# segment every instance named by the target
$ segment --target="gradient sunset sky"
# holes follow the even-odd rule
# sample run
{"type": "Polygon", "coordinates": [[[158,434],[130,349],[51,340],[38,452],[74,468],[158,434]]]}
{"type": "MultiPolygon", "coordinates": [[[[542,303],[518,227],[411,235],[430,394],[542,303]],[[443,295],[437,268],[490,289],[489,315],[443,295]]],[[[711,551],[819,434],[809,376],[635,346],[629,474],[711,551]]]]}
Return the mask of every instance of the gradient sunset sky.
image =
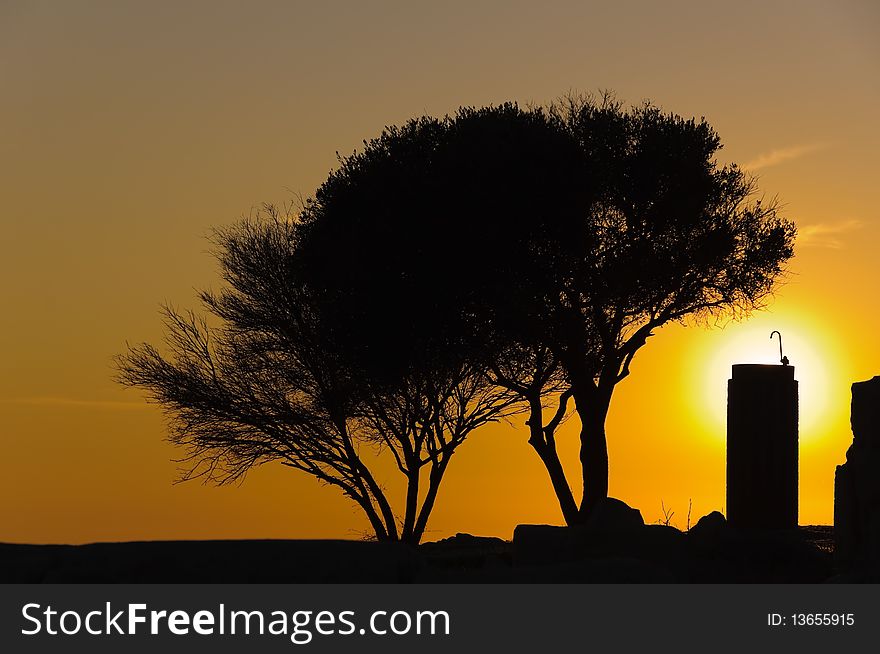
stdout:
{"type": "MultiPolygon", "coordinates": [[[[137,392],[114,385],[111,359],[130,342],[161,342],[160,302],[196,308],[196,289],[219,286],[217,266],[207,251],[210,228],[230,224],[262,202],[282,203],[311,195],[342,154],[406,118],[510,100],[541,105],[566,93],[611,89],[627,104],[649,99],[666,110],[708,120],[722,137],[721,162],[738,162],[759,176],[760,190],[779,199],[801,231],[790,273],[768,310],[724,329],[674,325],[661,329],[635,359],[630,377],[618,387],[609,417],[610,493],[639,508],[648,523],[661,518],[661,503],[674,512],[673,525],[685,527],[690,500],[693,519],[725,506],[725,387],[732,363],[775,362],[779,351],[769,332],[779,329],[801,386],[800,523],[831,524],[834,470],[849,446],[849,386],[880,373],[880,208],[880,4],[873,2],[387,2],[0,2],[0,307],[0,542],[76,542],[136,539],[358,537],[369,527],[354,505],[310,477],[272,464],[254,470],[240,487],[174,485],[177,451],[165,442],[163,415],[137,392]]],[[[453,458],[424,540],[434,540],[460,531],[509,538],[517,523],[562,523],[549,483],[519,418],[475,432],[453,458]]],[[[570,478],[577,479],[575,417],[560,436],[570,478]]]]}

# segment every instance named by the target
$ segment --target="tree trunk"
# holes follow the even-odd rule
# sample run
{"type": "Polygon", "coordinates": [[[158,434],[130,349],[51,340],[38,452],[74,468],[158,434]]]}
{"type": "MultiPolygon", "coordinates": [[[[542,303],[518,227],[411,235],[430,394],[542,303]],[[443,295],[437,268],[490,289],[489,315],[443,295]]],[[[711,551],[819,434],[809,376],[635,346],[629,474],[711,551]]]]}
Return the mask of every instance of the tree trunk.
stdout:
{"type": "Polygon", "coordinates": [[[556,451],[544,446],[534,444],[530,442],[544,464],[549,476],[566,524],[570,526],[579,523],[579,511],[556,451]]]}
{"type": "MultiPolygon", "coordinates": [[[[398,540],[397,525],[393,512],[387,499],[382,489],[375,480],[367,467],[357,458],[358,468],[362,478],[361,485],[365,481],[381,512],[382,519],[384,520],[385,529],[390,539],[393,540],[398,540]]],[[[354,458],[358,457],[355,453],[354,458]]]]}
{"type": "Polygon", "coordinates": [[[354,495],[349,494],[361,507],[365,513],[372,527],[377,540],[379,541],[396,540],[396,536],[392,538],[370,502],[369,498],[365,496],[361,498],[354,495]]]}
{"type": "Polygon", "coordinates": [[[433,508],[442,478],[449,460],[449,454],[446,457],[433,463],[429,475],[429,485],[411,537],[406,541],[413,545],[418,545],[423,535],[427,525],[428,519],[433,508]]]}
{"type": "Polygon", "coordinates": [[[566,524],[570,526],[577,523],[579,514],[578,508],[567,480],[556,449],[552,434],[546,434],[542,424],[543,418],[540,400],[533,400],[530,404],[530,417],[528,423],[530,430],[530,436],[529,443],[539,456],[547,471],[566,524]]]}
{"type": "Polygon", "coordinates": [[[404,523],[401,532],[401,540],[407,542],[412,539],[415,527],[418,511],[418,499],[420,479],[420,471],[417,463],[409,462],[412,468],[407,477],[407,482],[406,503],[404,517],[404,523]]]}
{"type": "Polygon", "coordinates": [[[605,423],[610,403],[611,393],[594,388],[591,393],[575,392],[576,407],[581,423],[580,442],[580,460],[582,468],[583,488],[583,495],[578,518],[579,522],[585,522],[596,505],[608,495],[608,477],[609,469],[605,427],[605,423]]]}

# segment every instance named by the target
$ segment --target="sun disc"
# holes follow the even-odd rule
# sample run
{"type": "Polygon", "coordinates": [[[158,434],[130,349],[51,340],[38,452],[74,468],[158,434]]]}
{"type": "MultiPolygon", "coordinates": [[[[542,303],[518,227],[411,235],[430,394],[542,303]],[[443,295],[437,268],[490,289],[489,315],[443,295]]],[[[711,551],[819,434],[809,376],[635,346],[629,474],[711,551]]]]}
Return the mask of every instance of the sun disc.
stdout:
{"type": "Polygon", "coordinates": [[[697,400],[695,411],[710,430],[724,439],[726,432],[726,416],[727,380],[731,377],[731,365],[752,363],[781,365],[778,336],[770,337],[771,331],[778,330],[782,335],[783,354],[794,368],[799,387],[799,426],[801,442],[808,441],[821,434],[829,419],[831,411],[831,379],[835,378],[832,363],[834,359],[830,340],[818,328],[802,318],[794,319],[777,315],[760,315],[741,323],[733,323],[718,331],[705,341],[709,350],[700,357],[702,373],[694,377],[701,386],[693,395],[697,400]]]}

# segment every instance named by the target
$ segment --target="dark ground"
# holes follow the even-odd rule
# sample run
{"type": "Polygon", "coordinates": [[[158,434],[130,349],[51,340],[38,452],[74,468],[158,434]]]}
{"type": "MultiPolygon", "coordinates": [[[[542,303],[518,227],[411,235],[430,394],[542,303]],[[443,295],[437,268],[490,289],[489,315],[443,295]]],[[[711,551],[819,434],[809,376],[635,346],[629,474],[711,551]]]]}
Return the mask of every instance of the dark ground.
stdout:
{"type": "Polygon", "coordinates": [[[570,528],[535,525],[519,525],[512,541],[463,534],[415,548],[396,543],[320,540],[182,541],[103,543],[77,546],[0,544],[0,583],[116,583],[331,583],[340,582],[405,583],[417,582],[437,583],[582,582],[641,583],[663,582],[784,583],[823,582],[833,578],[831,526],[802,526],[799,530],[754,532],[733,530],[719,514],[709,514],[687,533],[662,525],[615,524],[570,528]]]}

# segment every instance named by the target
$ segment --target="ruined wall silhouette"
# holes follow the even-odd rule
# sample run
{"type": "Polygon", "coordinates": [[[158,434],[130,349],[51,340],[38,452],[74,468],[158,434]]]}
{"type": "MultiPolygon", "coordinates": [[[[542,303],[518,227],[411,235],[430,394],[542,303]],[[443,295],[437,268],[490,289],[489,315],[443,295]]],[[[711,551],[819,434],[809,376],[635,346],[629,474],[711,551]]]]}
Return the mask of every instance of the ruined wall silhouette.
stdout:
{"type": "Polygon", "coordinates": [[[846,463],[836,468],[834,492],[835,565],[842,570],[880,566],[880,375],[868,381],[853,383],[852,388],[851,421],[853,441],[846,454],[846,463]]]}

